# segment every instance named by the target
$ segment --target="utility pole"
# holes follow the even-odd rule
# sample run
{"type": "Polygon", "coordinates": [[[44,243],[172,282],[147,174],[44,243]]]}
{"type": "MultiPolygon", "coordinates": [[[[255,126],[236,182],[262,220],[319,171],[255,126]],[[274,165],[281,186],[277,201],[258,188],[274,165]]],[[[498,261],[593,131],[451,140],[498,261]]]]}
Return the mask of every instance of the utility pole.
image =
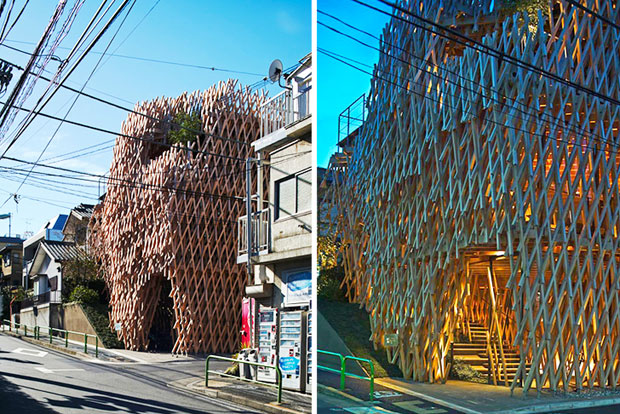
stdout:
{"type": "Polygon", "coordinates": [[[8,219],[9,221],[9,232],[8,236],[11,237],[11,213],[6,213],[8,214],[0,214],[0,220],[9,218],[8,219]]]}

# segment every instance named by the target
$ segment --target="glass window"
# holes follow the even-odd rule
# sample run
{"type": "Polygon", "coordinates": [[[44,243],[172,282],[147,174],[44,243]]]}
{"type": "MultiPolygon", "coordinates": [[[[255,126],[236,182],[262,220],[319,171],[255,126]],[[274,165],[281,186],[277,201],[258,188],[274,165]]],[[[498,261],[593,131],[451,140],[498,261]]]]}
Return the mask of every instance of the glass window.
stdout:
{"type": "Polygon", "coordinates": [[[275,183],[276,189],[275,188],[276,196],[276,219],[290,215],[295,214],[296,194],[296,185],[295,176],[290,176],[275,183]]]}

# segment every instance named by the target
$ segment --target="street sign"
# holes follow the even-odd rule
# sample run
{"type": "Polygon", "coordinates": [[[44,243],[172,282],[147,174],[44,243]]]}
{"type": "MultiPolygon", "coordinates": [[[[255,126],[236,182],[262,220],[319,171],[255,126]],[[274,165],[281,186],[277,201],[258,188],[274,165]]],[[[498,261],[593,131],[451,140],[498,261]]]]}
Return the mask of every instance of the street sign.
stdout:
{"type": "Polygon", "coordinates": [[[385,334],[384,337],[384,346],[389,347],[393,347],[398,345],[398,335],[396,334],[385,334]]]}
{"type": "Polygon", "coordinates": [[[118,323],[118,322],[114,324],[114,328],[116,331],[120,331],[121,329],[121,323],[118,323]]]}

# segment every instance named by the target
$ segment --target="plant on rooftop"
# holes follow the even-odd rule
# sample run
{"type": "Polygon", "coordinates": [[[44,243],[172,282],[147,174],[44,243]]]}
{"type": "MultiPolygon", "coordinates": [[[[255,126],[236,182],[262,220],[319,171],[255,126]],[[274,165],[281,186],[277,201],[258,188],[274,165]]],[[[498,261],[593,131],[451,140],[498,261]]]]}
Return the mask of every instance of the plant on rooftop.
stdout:
{"type": "Polygon", "coordinates": [[[174,117],[171,123],[171,128],[168,134],[168,142],[173,145],[185,145],[189,142],[195,142],[200,135],[193,131],[202,131],[202,123],[200,115],[198,112],[187,113],[185,112],[178,112],[174,117]]]}

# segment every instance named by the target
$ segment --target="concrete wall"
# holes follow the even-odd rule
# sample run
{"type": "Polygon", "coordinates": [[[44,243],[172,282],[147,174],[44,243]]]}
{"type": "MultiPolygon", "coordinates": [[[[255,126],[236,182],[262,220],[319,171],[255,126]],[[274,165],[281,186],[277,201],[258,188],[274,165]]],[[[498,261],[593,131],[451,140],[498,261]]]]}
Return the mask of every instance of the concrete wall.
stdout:
{"type": "Polygon", "coordinates": [[[47,304],[37,306],[37,312],[36,316],[33,307],[20,310],[20,323],[35,326],[50,327],[62,329],[63,325],[63,319],[62,314],[63,312],[61,304],[47,304]]]}
{"type": "MultiPolygon", "coordinates": [[[[272,208],[273,223],[272,228],[272,252],[279,253],[309,247],[312,243],[311,234],[308,230],[311,226],[312,217],[311,210],[311,183],[304,184],[302,190],[308,191],[309,207],[300,211],[292,211],[288,214],[282,214],[276,219],[277,204],[275,199],[276,195],[276,182],[305,171],[311,171],[312,163],[312,143],[301,139],[293,142],[271,153],[273,165],[270,170],[270,204],[272,208]]],[[[304,175],[304,180],[311,177],[311,173],[304,175]]],[[[295,191],[288,196],[295,197],[295,191]]],[[[288,200],[295,204],[295,200],[288,200]]]]}
{"type": "MultiPolygon", "coordinates": [[[[96,332],[90,323],[80,304],[74,302],[63,305],[64,311],[64,329],[79,332],[88,333],[86,334],[96,335],[96,332]]],[[[69,338],[73,340],[83,341],[83,336],[77,336],[70,333],[69,338]]],[[[89,343],[93,345],[94,338],[89,338],[89,343]]],[[[101,339],[99,339],[99,347],[103,347],[101,339]]]]}
{"type": "MultiPolygon", "coordinates": [[[[46,304],[37,307],[38,311],[36,317],[33,308],[22,309],[19,316],[19,323],[25,324],[31,326],[49,327],[96,335],[96,333],[89,321],[81,306],[77,303],[73,302],[68,304],[46,304]]],[[[84,335],[69,334],[69,340],[84,341],[84,335]]],[[[87,343],[94,345],[94,338],[89,338],[87,343]]],[[[101,340],[99,337],[99,347],[104,348],[101,340]]]]}

